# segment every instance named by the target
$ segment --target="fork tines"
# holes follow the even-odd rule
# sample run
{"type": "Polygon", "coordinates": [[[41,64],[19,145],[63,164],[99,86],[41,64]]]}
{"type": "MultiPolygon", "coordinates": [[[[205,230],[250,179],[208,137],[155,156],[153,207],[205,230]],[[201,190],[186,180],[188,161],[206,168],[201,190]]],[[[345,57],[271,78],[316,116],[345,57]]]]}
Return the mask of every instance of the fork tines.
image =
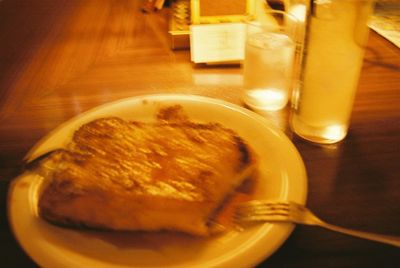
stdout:
{"type": "Polygon", "coordinates": [[[258,200],[254,200],[252,201],[246,202],[239,205],[238,206],[235,213],[235,219],[237,222],[252,221],[281,221],[288,218],[290,207],[290,203],[281,202],[277,202],[258,200]]]}

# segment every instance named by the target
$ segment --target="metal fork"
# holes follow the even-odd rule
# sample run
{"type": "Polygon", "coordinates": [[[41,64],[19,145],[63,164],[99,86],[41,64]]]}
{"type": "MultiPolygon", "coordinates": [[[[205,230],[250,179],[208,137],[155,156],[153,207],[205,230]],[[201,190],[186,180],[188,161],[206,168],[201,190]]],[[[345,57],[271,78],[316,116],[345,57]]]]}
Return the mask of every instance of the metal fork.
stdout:
{"type": "Polygon", "coordinates": [[[344,228],[327,223],[323,221],[319,218],[307,208],[299,204],[292,202],[278,202],[257,200],[246,202],[238,205],[235,212],[235,221],[240,224],[247,222],[293,222],[293,223],[319,226],[334,231],[357,237],[387,244],[398,247],[400,247],[400,237],[377,234],[344,228]]]}

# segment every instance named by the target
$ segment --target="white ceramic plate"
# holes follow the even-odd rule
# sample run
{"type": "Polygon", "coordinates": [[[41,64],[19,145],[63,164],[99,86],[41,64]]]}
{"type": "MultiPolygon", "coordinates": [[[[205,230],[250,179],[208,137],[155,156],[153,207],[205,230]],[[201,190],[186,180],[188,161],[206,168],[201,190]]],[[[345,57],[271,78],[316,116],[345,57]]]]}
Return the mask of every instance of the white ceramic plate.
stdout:
{"type": "MultiPolygon", "coordinates": [[[[41,178],[29,172],[15,179],[9,193],[9,219],[16,238],[27,253],[42,267],[251,267],[264,260],[277,250],[292,232],[294,224],[262,224],[246,229],[242,232],[234,231],[210,238],[196,238],[185,235],[164,233],[160,234],[98,232],[67,229],[52,225],[39,218],[36,213],[37,191],[41,178]]],[[[190,95],[148,95],[121,100],[98,107],[68,121],[57,128],[44,138],[28,153],[27,158],[33,158],[53,148],[57,148],[69,141],[73,132],[81,125],[96,118],[107,116],[118,116],[122,118],[146,121],[154,120],[155,113],[163,105],[180,104],[193,121],[208,122],[218,122],[238,132],[256,151],[260,158],[260,178],[257,186],[256,197],[262,199],[274,199],[295,201],[304,204],[307,192],[307,182],[305,168],[300,155],[287,137],[264,118],[243,108],[220,100],[190,95]]]]}

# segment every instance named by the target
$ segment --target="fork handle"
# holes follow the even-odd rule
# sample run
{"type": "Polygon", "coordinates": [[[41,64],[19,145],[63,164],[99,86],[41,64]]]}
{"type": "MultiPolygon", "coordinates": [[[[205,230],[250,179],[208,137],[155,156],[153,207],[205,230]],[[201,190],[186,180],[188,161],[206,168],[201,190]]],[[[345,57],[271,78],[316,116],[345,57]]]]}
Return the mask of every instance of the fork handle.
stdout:
{"type": "Polygon", "coordinates": [[[325,222],[321,222],[320,221],[319,226],[330,230],[349,235],[365,239],[383,243],[398,247],[400,247],[400,237],[396,236],[391,236],[372,233],[354,230],[349,229],[338,226],[333,225],[325,222]]]}

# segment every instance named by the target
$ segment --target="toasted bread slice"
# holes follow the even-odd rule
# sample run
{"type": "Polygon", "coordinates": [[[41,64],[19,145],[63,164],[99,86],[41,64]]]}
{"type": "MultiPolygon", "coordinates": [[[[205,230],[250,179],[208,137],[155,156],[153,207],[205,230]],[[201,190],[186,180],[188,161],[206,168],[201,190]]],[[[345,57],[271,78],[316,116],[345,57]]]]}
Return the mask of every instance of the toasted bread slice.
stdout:
{"type": "Polygon", "coordinates": [[[230,194],[254,171],[256,164],[255,155],[246,143],[233,131],[218,124],[202,124],[185,121],[178,122],[161,120],[154,123],[130,122],[115,117],[98,119],[84,125],[74,133],[73,139],[65,150],[57,151],[43,162],[40,170],[48,181],[39,198],[39,213],[44,218],[57,224],[116,230],[142,230],[146,231],[173,230],[206,237],[210,231],[208,223],[217,209],[222,205],[225,198],[230,194]]]}

